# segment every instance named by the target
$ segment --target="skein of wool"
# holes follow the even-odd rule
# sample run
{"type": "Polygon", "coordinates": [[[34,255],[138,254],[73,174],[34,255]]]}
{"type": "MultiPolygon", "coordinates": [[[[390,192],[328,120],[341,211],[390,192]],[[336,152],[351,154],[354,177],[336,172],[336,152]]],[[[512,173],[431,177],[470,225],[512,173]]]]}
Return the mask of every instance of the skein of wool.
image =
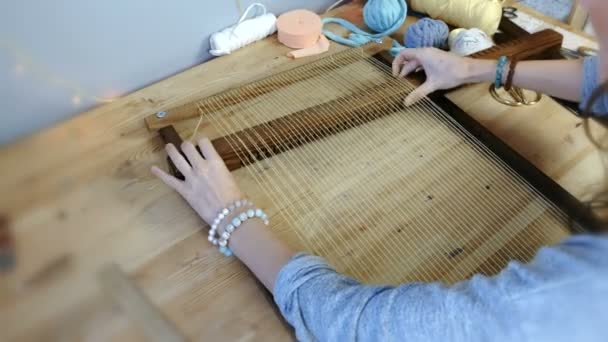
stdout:
{"type": "Polygon", "coordinates": [[[494,35],[497,31],[502,15],[502,7],[501,0],[410,0],[409,3],[413,10],[419,12],[426,14],[433,18],[440,19],[453,26],[465,28],[479,28],[490,36],[494,35]]]}
{"type": "Polygon", "coordinates": [[[445,48],[447,47],[449,29],[446,23],[440,20],[436,20],[428,18],[422,18],[422,19],[408,27],[406,33],[404,40],[405,47],[410,48],[430,47],[445,48]]]}
{"type": "Polygon", "coordinates": [[[449,35],[449,40],[450,51],[461,56],[467,56],[494,46],[492,40],[482,31],[476,28],[468,29],[459,28],[452,31],[449,35]]]}
{"type": "Polygon", "coordinates": [[[435,47],[445,49],[448,42],[449,29],[446,23],[440,20],[435,20],[428,18],[423,18],[414,24],[410,25],[407,30],[404,39],[405,47],[399,44],[397,40],[393,40],[393,46],[388,52],[394,57],[398,55],[400,51],[407,47],[408,48],[435,47]]]}
{"type": "Polygon", "coordinates": [[[252,3],[245,11],[239,20],[236,24],[216,33],[212,34],[210,38],[210,54],[216,56],[226,55],[237,49],[273,34],[276,30],[276,23],[277,19],[275,15],[271,13],[267,13],[266,8],[262,3],[252,3]],[[251,9],[258,7],[263,10],[263,14],[251,19],[246,19],[251,9]]]}
{"type": "Polygon", "coordinates": [[[370,33],[362,30],[355,25],[348,21],[340,18],[323,18],[323,25],[330,23],[335,23],[340,25],[352,32],[348,38],[343,37],[326,30],[322,31],[326,37],[338,43],[354,47],[360,46],[373,40],[378,40],[397,31],[405,21],[407,14],[407,5],[405,0],[368,0],[363,9],[363,16],[366,26],[378,33],[370,33]]]}

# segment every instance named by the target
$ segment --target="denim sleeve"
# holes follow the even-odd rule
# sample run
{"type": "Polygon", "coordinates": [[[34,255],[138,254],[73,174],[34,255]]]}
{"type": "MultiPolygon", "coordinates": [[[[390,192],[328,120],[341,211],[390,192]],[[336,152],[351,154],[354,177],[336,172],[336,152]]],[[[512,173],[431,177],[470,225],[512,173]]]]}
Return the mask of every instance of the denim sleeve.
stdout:
{"type": "Polygon", "coordinates": [[[275,300],[285,318],[296,330],[298,341],[486,341],[500,334],[505,335],[509,332],[499,324],[505,320],[495,316],[503,314],[497,308],[496,298],[500,298],[499,287],[493,286],[493,279],[480,276],[473,277],[470,281],[447,287],[439,283],[413,283],[396,287],[363,285],[352,279],[336,272],[320,257],[298,254],[281,271],[275,285],[275,300]]]}
{"type": "Polygon", "coordinates": [[[439,283],[409,283],[397,287],[365,285],[338,273],[322,258],[305,254],[298,254],[279,272],[274,289],[275,300],[284,317],[295,328],[298,341],[510,341],[537,340],[570,341],[586,336],[588,341],[602,341],[608,332],[608,319],[603,319],[608,301],[608,237],[574,236],[553,247],[542,248],[530,264],[512,262],[498,275],[491,277],[478,275],[452,286],[446,286],[439,283]],[[556,322],[568,322],[565,327],[555,326],[556,322]],[[580,327],[589,326],[584,329],[572,329],[572,325],[580,327]],[[592,284],[598,285],[596,291],[592,291],[592,284]]]}
{"type": "MultiPolygon", "coordinates": [[[[581,110],[585,110],[589,99],[594,90],[600,85],[598,59],[595,55],[594,57],[585,57],[583,64],[583,79],[581,93],[581,102],[580,106],[581,110]]],[[[602,116],[608,115],[608,96],[606,94],[596,101],[592,108],[592,112],[602,116]]]]}

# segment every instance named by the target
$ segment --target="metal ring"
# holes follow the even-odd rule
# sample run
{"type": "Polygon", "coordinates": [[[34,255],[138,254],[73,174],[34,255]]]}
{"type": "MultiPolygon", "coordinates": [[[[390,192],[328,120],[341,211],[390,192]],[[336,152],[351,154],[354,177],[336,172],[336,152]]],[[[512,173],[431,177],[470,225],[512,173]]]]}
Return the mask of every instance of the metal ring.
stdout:
{"type": "MultiPolygon", "coordinates": [[[[503,104],[515,107],[525,106],[523,105],[529,106],[533,105],[539,102],[542,98],[542,94],[536,91],[536,97],[533,101],[528,101],[524,95],[522,101],[518,101],[515,99],[511,100],[501,97],[497,92],[494,84],[491,84],[489,89],[490,93],[495,100],[503,104]]],[[[514,86],[513,91],[519,91],[523,96],[523,92],[520,88],[515,88],[514,86]]]]}
{"type": "Polygon", "coordinates": [[[598,55],[598,51],[599,50],[584,46],[582,46],[577,49],[577,52],[584,56],[596,56],[598,55]]]}
{"type": "Polygon", "coordinates": [[[517,8],[509,6],[503,8],[502,14],[505,18],[512,19],[516,18],[518,17],[516,13],[517,12],[517,8]]]}

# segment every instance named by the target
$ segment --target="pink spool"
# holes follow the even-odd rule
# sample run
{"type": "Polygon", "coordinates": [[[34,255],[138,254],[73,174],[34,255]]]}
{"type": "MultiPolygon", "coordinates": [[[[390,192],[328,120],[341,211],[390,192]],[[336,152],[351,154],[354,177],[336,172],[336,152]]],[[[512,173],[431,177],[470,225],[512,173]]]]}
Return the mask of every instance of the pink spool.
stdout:
{"type": "Polygon", "coordinates": [[[278,32],[278,41],[291,48],[298,49],[313,47],[319,40],[322,29],[322,25],[320,16],[308,10],[294,10],[283,14],[278,17],[276,24],[278,32]]]}

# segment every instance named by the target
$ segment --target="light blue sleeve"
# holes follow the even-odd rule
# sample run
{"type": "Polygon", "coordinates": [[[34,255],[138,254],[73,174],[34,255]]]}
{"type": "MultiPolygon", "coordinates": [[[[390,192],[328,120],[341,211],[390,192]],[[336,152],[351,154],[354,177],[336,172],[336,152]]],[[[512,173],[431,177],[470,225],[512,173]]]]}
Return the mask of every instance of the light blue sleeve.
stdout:
{"type": "MultiPolygon", "coordinates": [[[[582,100],[580,106],[581,110],[585,110],[590,96],[596,88],[600,85],[599,78],[599,73],[598,58],[594,56],[595,57],[585,57],[583,64],[583,82],[581,92],[581,98],[582,100]]],[[[592,112],[600,116],[604,116],[608,115],[608,96],[604,95],[593,105],[592,112]]]]}
{"type": "MultiPolygon", "coordinates": [[[[553,337],[560,341],[570,336],[558,330],[547,331],[547,323],[542,319],[555,309],[542,303],[548,303],[542,296],[548,296],[566,315],[567,322],[576,322],[575,311],[569,309],[571,298],[567,296],[563,303],[558,300],[560,292],[568,292],[566,286],[584,287],[579,283],[592,284],[588,277],[601,277],[602,284],[607,284],[608,258],[608,239],[584,238],[573,239],[555,247],[542,249],[533,262],[527,265],[513,262],[496,277],[488,277],[477,275],[468,280],[449,287],[438,283],[411,283],[396,287],[364,285],[335,271],[320,257],[303,254],[296,255],[280,272],[274,288],[275,300],[285,318],[295,328],[298,341],[497,341],[502,340],[519,341],[553,337]],[[531,308],[528,303],[539,303],[531,308]]],[[[595,334],[597,325],[605,327],[608,320],[596,324],[588,314],[594,310],[589,309],[580,316],[595,328],[584,330],[595,334]]],[[[596,311],[602,312],[608,302],[604,299],[598,302],[596,311]]],[[[596,291],[608,296],[608,284],[596,291]]],[[[573,308],[579,308],[581,303],[575,302],[573,308]]],[[[592,290],[584,295],[597,295],[592,290]]],[[[561,319],[553,317],[553,322],[561,319]]]]}

